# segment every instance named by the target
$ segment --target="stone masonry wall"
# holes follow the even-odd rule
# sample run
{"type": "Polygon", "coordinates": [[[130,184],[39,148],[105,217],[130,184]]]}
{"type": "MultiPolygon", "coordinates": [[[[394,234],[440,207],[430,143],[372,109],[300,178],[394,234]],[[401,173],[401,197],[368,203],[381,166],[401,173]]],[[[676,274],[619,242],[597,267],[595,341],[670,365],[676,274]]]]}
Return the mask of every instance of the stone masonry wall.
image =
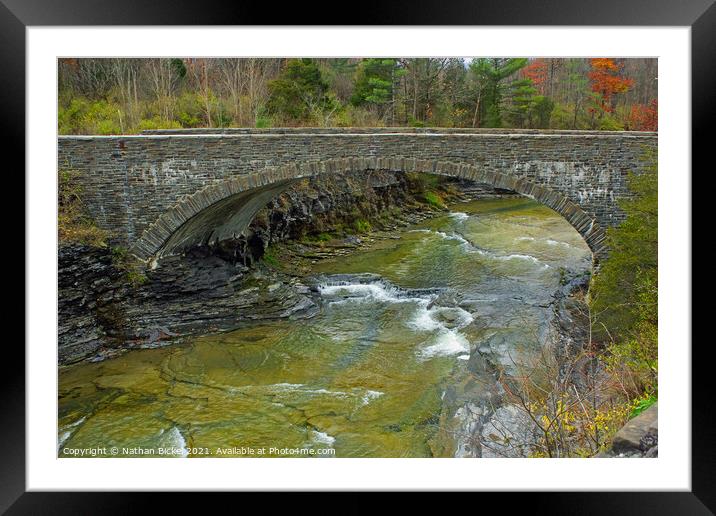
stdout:
{"type": "Polygon", "coordinates": [[[473,165],[484,171],[510,175],[564,195],[604,227],[618,224],[624,218],[617,205],[618,198],[629,195],[625,178],[630,171],[639,172],[645,169],[644,154],[649,150],[656,150],[658,136],[654,133],[553,131],[411,130],[383,129],[317,129],[158,131],[150,134],[127,136],[59,136],[58,141],[58,168],[77,170],[83,190],[83,200],[100,227],[114,232],[117,242],[130,247],[157,218],[177,203],[206,186],[228,178],[258,172],[263,169],[289,163],[319,162],[344,158],[407,158],[473,165]]]}

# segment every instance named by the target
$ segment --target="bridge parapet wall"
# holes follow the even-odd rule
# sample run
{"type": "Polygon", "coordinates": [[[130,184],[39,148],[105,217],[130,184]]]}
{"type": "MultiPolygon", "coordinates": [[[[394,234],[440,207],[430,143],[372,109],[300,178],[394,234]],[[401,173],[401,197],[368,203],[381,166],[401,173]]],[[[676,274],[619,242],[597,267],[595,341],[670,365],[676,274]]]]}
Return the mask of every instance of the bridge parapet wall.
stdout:
{"type": "Polygon", "coordinates": [[[622,132],[590,130],[558,130],[536,129],[484,128],[451,128],[411,127],[340,127],[328,128],[306,127],[260,128],[243,128],[228,127],[224,128],[191,128],[169,129],[155,129],[142,131],[141,135],[161,135],[234,134],[336,134],[488,134],[519,134],[605,136],[626,135],[644,137],[657,137],[657,132],[622,132]]]}

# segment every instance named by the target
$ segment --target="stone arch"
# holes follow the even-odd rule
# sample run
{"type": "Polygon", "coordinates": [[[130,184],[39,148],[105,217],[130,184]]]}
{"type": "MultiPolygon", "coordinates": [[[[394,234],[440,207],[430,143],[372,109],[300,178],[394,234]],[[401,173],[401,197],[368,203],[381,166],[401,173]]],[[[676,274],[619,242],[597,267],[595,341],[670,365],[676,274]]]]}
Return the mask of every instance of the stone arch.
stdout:
{"type": "Polygon", "coordinates": [[[354,157],[293,163],[265,168],[253,173],[239,175],[219,181],[181,199],[148,227],[130,250],[141,261],[152,262],[164,255],[174,254],[191,245],[221,240],[238,235],[246,229],[256,213],[274,197],[294,183],[302,179],[325,173],[343,173],[374,170],[386,170],[398,172],[435,174],[465,179],[513,191],[531,198],[549,207],[564,217],[579,233],[592,251],[595,264],[604,258],[607,252],[604,230],[595,219],[560,192],[511,175],[483,169],[470,163],[419,159],[408,157],[354,157]]]}

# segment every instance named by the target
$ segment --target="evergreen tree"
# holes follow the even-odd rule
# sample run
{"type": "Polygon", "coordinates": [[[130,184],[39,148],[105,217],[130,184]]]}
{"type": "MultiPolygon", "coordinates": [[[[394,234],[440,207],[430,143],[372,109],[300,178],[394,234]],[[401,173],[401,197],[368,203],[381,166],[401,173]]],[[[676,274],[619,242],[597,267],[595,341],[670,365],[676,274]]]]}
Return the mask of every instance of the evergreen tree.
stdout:
{"type": "Polygon", "coordinates": [[[514,127],[524,127],[531,126],[531,121],[537,90],[530,79],[524,79],[513,82],[512,86],[512,102],[509,108],[509,115],[511,123],[514,127]]]}
{"type": "Polygon", "coordinates": [[[393,84],[396,62],[394,59],[366,59],[361,62],[356,75],[354,92],[351,98],[351,104],[358,106],[367,104],[380,105],[386,104],[392,100],[393,90],[393,84]]]}
{"type": "Polygon", "coordinates": [[[328,83],[323,79],[321,71],[313,59],[295,59],[289,61],[279,77],[268,83],[269,98],[266,105],[268,112],[285,118],[299,120],[305,120],[309,118],[315,109],[324,109],[329,107],[331,102],[327,94],[328,90],[328,83]]]}
{"type": "Polygon", "coordinates": [[[533,100],[531,111],[532,115],[533,115],[531,127],[536,128],[549,128],[551,116],[555,106],[555,102],[551,98],[544,96],[536,96],[533,100]]]}
{"type": "Polygon", "coordinates": [[[475,115],[473,119],[473,126],[490,127],[501,127],[503,123],[502,116],[502,102],[505,95],[509,93],[514,86],[513,83],[506,83],[505,80],[526,65],[528,61],[526,58],[480,58],[474,60],[470,66],[470,70],[476,83],[476,98],[475,115]]]}

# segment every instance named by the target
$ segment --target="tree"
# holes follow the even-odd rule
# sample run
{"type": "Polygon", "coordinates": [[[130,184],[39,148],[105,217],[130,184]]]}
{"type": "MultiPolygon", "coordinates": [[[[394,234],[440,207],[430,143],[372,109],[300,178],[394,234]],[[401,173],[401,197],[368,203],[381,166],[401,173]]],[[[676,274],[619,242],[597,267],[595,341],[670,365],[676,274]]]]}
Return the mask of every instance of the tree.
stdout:
{"type": "Polygon", "coordinates": [[[114,59],[112,62],[112,72],[116,86],[119,91],[122,102],[125,106],[126,120],[120,120],[121,131],[124,132],[126,126],[133,126],[138,122],[140,115],[138,84],[138,78],[141,72],[141,59],[114,59]]]}
{"type": "Polygon", "coordinates": [[[219,73],[222,89],[228,96],[230,108],[233,117],[233,121],[236,125],[243,126],[247,125],[254,126],[262,104],[265,100],[267,82],[277,60],[273,59],[247,58],[228,58],[216,60],[219,73]]]}
{"type": "Polygon", "coordinates": [[[510,122],[514,127],[545,128],[549,127],[550,118],[554,107],[554,102],[550,98],[543,95],[537,95],[538,90],[533,84],[531,79],[520,79],[512,83],[511,88],[511,102],[507,110],[510,122]]]}
{"type": "Polygon", "coordinates": [[[573,115],[571,129],[577,129],[579,114],[583,107],[586,97],[588,80],[584,72],[584,62],[580,59],[570,59],[567,64],[567,75],[569,87],[568,102],[571,102],[573,106],[573,115]]]}
{"type": "Polygon", "coordinates": [[[396,59],[365,59],[360,63],[356,76],[354,91],[350,101],[353,106],[370,106],[379,110],[379,115],[382,119],[386,112],[386,106],[392,106],[394,99],[394,85],[396,70],[396,59]]]}
{"type": "Polygon", "coordinates": [[[321,69],[324,79],[328,82],[330,90],[333,92],[338,100],[343,103],[349,103],[355,87],[355,77],[357,68],[361,60],[354,58],[325,58],[316,60],[321,69]]]}
{"type": "Polygon", "coordinates": [[[512,102],[508,110],[510,120],[514,126],[519,127],[531,126],[530,121],[533,108],[536,96],[537,90],[530,79],[521,79],[513,83],[512,88],[512,102]]]}
{"type": "Polygon", "coordinates": [[[181,60],[160,58],[146,60],[145,64],[151,90],[160,109],[162,119],[167,121],[173,119],[173,113],[174,101],[173,94],[179,80],[183,78],[186,74],[186,68],[181,60]]]}
{"type": "Polygon", "coordinates": [[[212,112],[214,111],[215,95],[212,86],[214,82],[216,70],[216,64],[214,59],[195,59],[195,66],[193,69],[195,73],[195,80],[198,86],[198,93],[202,100],[207,127],[213,127],[212,112]]]}
{"type": "Polygon", "coordinates": [[[505,84],[503,81],[525,66],[528,60],[524,58],[479,58],[472,61],[470,71],[476,84],[475,93],[476,100],[473,121],[473,127],[479,126],[486,127],[502,127],[502,122],[501,106],[504,95],[513,88],[513,84],[505,84]]]}
{"type": "Polygon", "coordinates": [[[218,60],[218,67],[220,71],[221,83],[225,91],[228,93],[235,123],[242,125],[244,118],[243,113],[243,109],[242,95],[245,90],[248,76],[246,72],[247,59],[228,58],[218,60]]]}
{"type": "Polygon", "coordinates": [[[441,93],[445,72],[453,60],[448,58],[411,58],[398,60],[399,68],[396,72],[396,77],[402,77],[402,105],[403,123],[407,125],[424,125],[432,119],[441,98],[441,93]]]}
{"type": "Polygon", "coordinates": [[[633,79],[627,78],[622,76],[623,63],[617,63],[614,59],[606,58],[594,58],[590,60],[591,70],[588,75],[591,82],[591,87],[593,94],[593,105],[589,108],[592,115],[597,114],[600,118],[606,113],[611,113],[614,111],[617,94],[626,92],[632,87],[634,83],[633,79]]]}
{"type": "Polygon", "coordinates": [[[113,84],[112,59],[102,58],[100,59],[94,58],[90,59],[65,59],[59,60],[59,70],[72,73],[61,74],[61,78],[66,78],[60,83],[68,84],[76,91],[92,99],[104,98],[108,95],[113,84]]]}
{"type": "Polygon", "coordinates": [[[545,95],[545,85],[547,81],[548,71],[547,62],[543,59],[535,59],[528,64],[522,71],[522,75],[526,78],[530,80],[540,95],[545,95]]]}
{"type": "Polygon", "coordinates": [[[531,116],[532,123],[531,127],[536,128],[549,128],[551,115],[555,107],[555,103],[551,98],[544,96],[536,96],[533,101],[531,112],[532,118],[531,116]]]}
{"type": "Polygon", "coordinates": [[[599,128],[607,130],[657,130],[657,60],[647,58],[556,59],[460,58],[339,58],[301,59],[273,58],[167,58],[137,59],[115,58],[58,58],[58,122],[61,133],[113,134],[170,127],[235,126],[268,127],[273,124],[306,125],[384,125],[462,127],[599,128]]]}
{"type": "Polygon", "coordinates": [[[468,84],[468,71],[467,64],[464,59],[456,58],[451,58],[445,69],[441,88],[442,92],[442,96],[438,111],[440,118],[437,122],[441,125],[457,127],[464,127],[469,126],[471,119],[472,112],[471,108],[473,95],[468,84]]]}
{"type": "Polygon", "coordinates": [[[328,96],[328,85],[322,76],[321,71],[312,59],[295,59],[289,61],[279,77],[268,83],[269,98],[267,104],[267,109],[272,113],[286,118],[300,120],[307,120],[316,109],[326,109],[331,107],[332,103],[328,96]]]}

